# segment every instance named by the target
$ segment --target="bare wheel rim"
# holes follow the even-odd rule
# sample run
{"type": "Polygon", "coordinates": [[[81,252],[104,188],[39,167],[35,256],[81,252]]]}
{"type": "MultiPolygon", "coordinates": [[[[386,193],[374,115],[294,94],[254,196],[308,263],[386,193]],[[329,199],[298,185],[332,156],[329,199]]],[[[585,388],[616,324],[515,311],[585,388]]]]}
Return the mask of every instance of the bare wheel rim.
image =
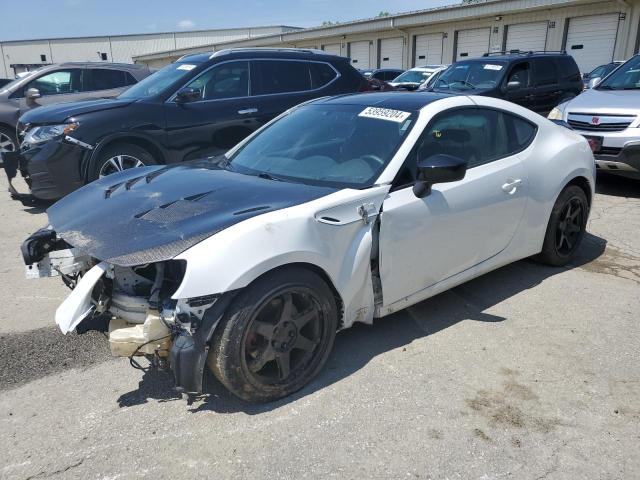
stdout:
{"type": "Polygon", "coordinates": [[[100,178],[129,169],[143,167],[146,165],[139,159],[130,155],[123,154],[114,156],[105,161],[105,162],[100,169],[99,174],[99,178],[100,178]]]}
{"type": "Polygon", "coordinates": [[[16,146],[13,140],[7,135],[3,133],[0,133],[0,153],[16,152],[16,146]]]}
{"type": "Polygon", "coordinates": [[[562,256],[568,256],[574,252],[578,245],[582,232],[584,222],[585,208],[582,201],[577,197],[573,197],[565,204],[561,211],[556,231],[555,247],[558,254],[562,256]]]}
{"type": "Polygon", "coordinates": [[[269,385],[286,384],[307,372],[311,372],[317,364],[317,359],[322,349],[320,348],[326,336],[326,321],[318,299],[310,290],[299,287],[287,288],[270,297],[254,310],[243,340],[243,362],[247,372],[259,383],[269,385]]]}

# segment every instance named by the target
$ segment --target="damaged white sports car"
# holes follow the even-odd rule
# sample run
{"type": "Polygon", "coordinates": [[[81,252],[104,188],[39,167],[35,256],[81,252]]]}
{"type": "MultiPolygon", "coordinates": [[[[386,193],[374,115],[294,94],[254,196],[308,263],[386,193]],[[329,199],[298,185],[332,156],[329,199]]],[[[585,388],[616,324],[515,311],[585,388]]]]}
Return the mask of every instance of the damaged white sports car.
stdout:
{"type": "Polygon", "coordinates": [[[22,246],[29,276],[59,275],[74,290],[55,313],[61,331],[107,330],[113,354],[123,356],[145,355],[156,364],[171,366],[179,390],[199,393],[206,362],[218,379],[236,395],[250,401],[270,401],[300,389],[324,366],[338,330],[390,314],[508,263],[535,255],[543,262],[560,266],[571,260],[582,241],[594,191],[595,166],[591,151],[584,138],[517,105],[490,98],[392,92],[321,99],[293,108],[220,158],[169,166],[144,167],[103,178],[64,198],[48,210],[50,226],[32,235],[22,246]]]}

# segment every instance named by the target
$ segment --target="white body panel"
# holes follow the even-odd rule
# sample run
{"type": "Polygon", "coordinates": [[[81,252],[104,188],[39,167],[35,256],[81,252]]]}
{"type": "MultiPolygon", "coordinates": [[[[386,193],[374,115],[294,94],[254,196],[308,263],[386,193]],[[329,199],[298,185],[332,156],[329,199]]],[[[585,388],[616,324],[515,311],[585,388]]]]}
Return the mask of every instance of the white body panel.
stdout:
{"type": "Polygon", "coordinates": [[[261,275],[280,266],[295,263],[312,264],[325,272],[339,293],[344,305],[343,327],[348,327],[355,321],[371,322],[374,311],[370,264],[372,239],[371,228],[390,186],[381,186],[365,190],[344,190],[308,203],[258,216],[235,225],[205,240],[177,257],[187,261],[187,270],[183,281],[173,298],[187,298],[238,289],[246,286],[261,275]],[[364,223],[358,212],[358,207],[364,204],[374,204],[368,223],[364,223]],[[339,224],[327,222],[323,217],[328,217],[340,220],[339,224]]]}
{"type": "Polygon", "coordinates": [[[369,322],[376,316],[383,316],[413,304],[495,268],[538,253],[541,249],[552,206],[563,187],[576,176],[587,178],[594,193],[595,164],[587,142],[579,135],[519,106],[494,98],[455,96],[433,102],[422,109],[414,127],[379,178],[376,186],[365,190],[344,189],[314,201],[251,218],[211,236],[178,256],[187,262],[186,275],[173,298],[181,299],[220,293],[245,287],[261,275],[281,266],[297,263],[309,264],[323,271],[344,303],[343,328],[357,321],[369,322]],[[509,111],[528,119],[539,126],[536,138],[523,152],[469,170],[462,181],[434,186],[432,194],[424,199],[416,199],[410,188],[389,193],[392,181],[416,141],[432,117],[445,109],[475,104],[509,111]],[[372,247],[376,244],[372,227],[381,208],[379,248],[383,303],[375,306],[371,267],[372,247]],[[523,180],[513,192],[503,190],[503,184],[514,179],[523,180]],[[366,223],[357,210],[364,204],[370,213],[366,223]]]}
{"type": "Polygon", "coordinates": [[[351,42],[349,45],[349,56],[351,59],[351,63],[355,68],[360,69],[367,69],[371,67],[370,60],[370,51],[371,47],[369,41],[362,41],[358,42],[351,42]]]}
{"type": "Polygon", "coordinates": [[[380,61],[379,68],[403,68],[404,48],[404,41],[403,37],[398,37],[396,38],[389,38],[380,40],[380,61]]]}
{"type": "Polygon", "coordinates": [[[456,57],[456,61],[479,57],[490,51],[490,28],[477,28],[479,29],[461,30],[457,32],[456,57]]]}
{"type": "Polygon", "coordinates": [[[443,34],[441,33],[434,34],[416,35],[415,40],[414,65],[416,66],[442,63],[443,43],[443,34]]]}
{"type": "Polygon", "coordinates": [[[505,50],[508,52],[515,50],[524,51],[542,51],[546,50],[546,44],[548,25],[547,21],[535,22],[509,25],[507,29],[507,37],[505,50]]]}
{"type": "Polygon", "coordinates": [[[619,13],[578,17],[570,18],[567,34],[566,51],[573,56],[582,72],[589,72],[598,66],[612,61],[614,54],[619,18],[619,13]]]}

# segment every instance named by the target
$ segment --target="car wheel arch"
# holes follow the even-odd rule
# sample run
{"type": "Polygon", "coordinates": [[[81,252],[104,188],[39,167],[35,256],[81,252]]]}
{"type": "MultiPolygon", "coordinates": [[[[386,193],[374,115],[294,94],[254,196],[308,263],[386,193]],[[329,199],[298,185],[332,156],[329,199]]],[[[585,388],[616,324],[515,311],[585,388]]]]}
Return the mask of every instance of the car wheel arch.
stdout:
{"type": "Polygon", "coordinates": [[[166,164],[166,158],[161,146],[154,141],[140,135],[122,134],[118,135],[113,135],[105,138],[98,143],[92,152],[83,170],[85,178],[89,179],[89,173],[94,163],[98,161],[101,153],[106,149],[118,143],[130,143],[138,146],[146,150],[157,159],[158,164],[166,164]]]}

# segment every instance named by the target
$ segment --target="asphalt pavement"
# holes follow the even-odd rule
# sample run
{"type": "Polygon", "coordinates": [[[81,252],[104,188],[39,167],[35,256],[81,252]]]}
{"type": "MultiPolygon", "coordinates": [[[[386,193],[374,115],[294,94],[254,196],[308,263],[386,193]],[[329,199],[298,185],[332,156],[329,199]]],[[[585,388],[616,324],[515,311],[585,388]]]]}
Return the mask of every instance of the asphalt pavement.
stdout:
{"type": "Polygon", "coordinates": [[[640,182],[601,177],[587,235],[578,259],[567,268],[554,269],[526,260],[507,266],[392,316],[339,333],[333,353],[321,374],[301,392],[275,403],[254,406],[234,398],[208,374],[205,379],[205,395],[183,398],[173,392],[171,378],[165,373],[133,370],[126,359],[112,359],[102,334],[62,336],[53,323],[54,311],[68,291],[59,279],[25,280],[19,247],[24,238],[47,223],[42,206],[25,206],[9,199],[4,178],[0,182],[0,279],[0,479],[9,479],[266,478],[559,479],[632,479],[640,476],[640,182]]]}

